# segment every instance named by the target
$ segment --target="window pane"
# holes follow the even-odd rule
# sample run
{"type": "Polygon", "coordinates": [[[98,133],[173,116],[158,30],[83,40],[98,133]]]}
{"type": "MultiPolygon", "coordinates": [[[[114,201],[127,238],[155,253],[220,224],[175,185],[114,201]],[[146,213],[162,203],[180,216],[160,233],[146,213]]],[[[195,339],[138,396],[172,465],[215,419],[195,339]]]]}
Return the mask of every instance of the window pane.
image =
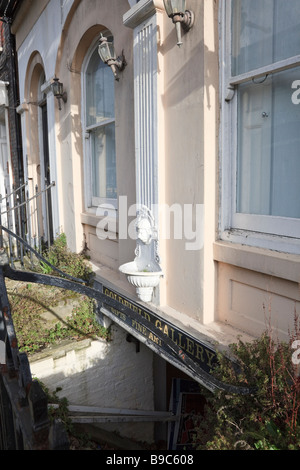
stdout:
{"type": "Polygon", "coordinates": [[[300,79],[300,67],[268,76],[261,84],[249,82],[238,87],[238,148],[237,171],[237,212],[255,214],[300,218],[300,186],[299,182],[300,170],[300,133],[299,129],[300,115],[300,105],[294,104],[291,97],[295,91],[291,88],[293,82],[300,79]]]}
{"type": "Polygon", "coordinates": [[[95,129],[91,134],[92,142],[92,168],[93,186],[92,190],[93,196],[107,199],[108,198],[117,199],[116,178],[116,169],[115,146],[115,127],[113,123],[112,124],[95,129]]]}
{"type": "Polygon", "coordinates": [[[98,48],[96,48],[91,56],[86,69],[85,78],[85,93],[86,127],[90,135],[90,145],[88,150],[91,154],[90,156],[91,168],[89,173],[91,174],[91,204],[98,205],[97,198],[104,200],[117,198],[116,179],[115,135],[115,127],[114,78],[111,69],[105,64],[101,60],[98,53],[98,48]]]}
{"type": "Polygon", "coordinates": [[[232,0],[232,75],[237,75],[300,54],[300,36],[299,32],[300,24],[300,0],[232,0]]]}
{"type": "Polygon", "coordinates": [[[89,126],[94,125],[108,118],[114,118],[114,82],[112,73],[110,68],[100,60],[100,58],[96,49],[91,58],[86,73],[86,125],[89,126]]]}

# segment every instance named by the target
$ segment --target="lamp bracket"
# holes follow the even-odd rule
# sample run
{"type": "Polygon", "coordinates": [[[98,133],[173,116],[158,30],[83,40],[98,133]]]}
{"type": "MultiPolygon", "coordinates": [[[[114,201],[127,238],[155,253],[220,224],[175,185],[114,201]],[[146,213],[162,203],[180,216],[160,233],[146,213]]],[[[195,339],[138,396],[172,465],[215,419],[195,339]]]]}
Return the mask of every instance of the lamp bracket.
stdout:
{"type": "Polygon", "coordinates": [[[58,95],[56,95],[56,97],[59,103],[59,110],[63,109],[61,107],[61,103],[60,99],[61,100],[65,103],[67,102],[67,92],[63,92],[62,94],[58,95]]]}
{"type": "Polygon", "coordinates": [[[182,27],[185,32],[188,32],[192,27],[194,23],[194,13],[190,10],[186,10],[185,13],[179,13],[172,16],[172,20],[175,25],[178,22],[180,22],[182,27]]]}
{"type": "Polygon", "coordinates": [[[184,19],[182,23],[182,26],[185,32],[187,32],[193,27],[194,21],[194,13],[190,10],[186,10],[185,12],[184,19]]]}
{"type": "Polygon", "coordinates": [[[111,67],[112,70],[116,80],[119,81],[117,70],[122,71],[124,70],[127,64],[126,59],[125,61],[124,51],[122,51],[122,54],[115,59],[110,59],[106,61],[106,64],[111,67]]]}
{"type": "Polygon", "coordinates": [[[65,90],[60,97],[63,101],[65,104],[67,101],[67,93],[65,90]]]}
{"type": "Polygon", "coordinates": [[[122,50],[122,54],[115,59],[109,59],[106,64],[110,66],[113,65],[117,66],[120,71],[124,70],[125,66],[127,65],[123,51],[122,50]]]}

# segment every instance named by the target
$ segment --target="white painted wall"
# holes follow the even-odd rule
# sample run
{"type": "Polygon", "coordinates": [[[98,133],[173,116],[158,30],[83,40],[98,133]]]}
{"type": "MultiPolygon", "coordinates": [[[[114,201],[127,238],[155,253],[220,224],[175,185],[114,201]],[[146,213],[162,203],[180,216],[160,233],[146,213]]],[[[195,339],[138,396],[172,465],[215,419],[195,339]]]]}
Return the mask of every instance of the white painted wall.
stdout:
{"type": "Polygon", "coordinates": [[[54,77],[58,50],[61,38],[62,26],[62,21],[66,16],[73,2],[69,1],[61,5],[61,0],[52,0],[44,10],[38,20],[29,32],[25,40],[18,49],[18,59],[20,91],[20,101],[23,102],[26,95],[25,87],[25,80],[28,62],[33,52],[38,51],[42,57],[45,69],[46,81],[47,81],[54,77]],[[61,11],[61,20],[57,13],[61,11]]]}
{"type": "MultiPolygon", "coordinates": [[[[140,352],[136,354],[135,345],[126,341],[126,333],[117,326],[112,326],[112,341],[108,343],[104,340],[75,342],[30,357],[30,364],[32,375],[42,381],[52,392],[58,387],[62,387],[62,391],[57,394],[61,397],[67,397],[69,404],[110,408],[149,410],[154,410],[153,361],[153,355],[149,348],[140,344],[140,352]]],[[[100,427],[109,431],[118,431],[121,436],[140,441],[153,442],[153,423],[111,423],[100,427]]]]}

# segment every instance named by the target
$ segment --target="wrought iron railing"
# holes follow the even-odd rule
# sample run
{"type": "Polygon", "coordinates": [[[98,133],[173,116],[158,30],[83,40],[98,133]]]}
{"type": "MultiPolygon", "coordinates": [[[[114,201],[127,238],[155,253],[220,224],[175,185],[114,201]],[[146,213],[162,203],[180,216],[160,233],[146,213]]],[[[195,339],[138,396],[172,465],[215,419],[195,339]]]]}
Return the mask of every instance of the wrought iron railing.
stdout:
{"type": "Polygon", "coordinates": [[[13,267],[15,260],[20,260],[21,264],[24,265],[24,255],[27,254],[32,262],[32,251],[27,249],[20,240],[24,241],[28,245],[40,253],[45,247],[49,248],[53,237],[52,233],[51,206],[51,190],[55,185],[55,181],[48,185],[43,189],[39,189],[37,184],[35,187],[34,194],[30,195],[28,181],[17,188],[12,188],[12,190],[7,190],[5,195],[0,195],[0,225],[8,229],[7,236],[0,240],[0,246],[7,245],[10,261],[13,267]],[[11,233],[17,234],[18,238],[12,237],[11,233]]]}
{"type": "Polygon", "coordinates": [[[45,450],[68,449],[69,444],[66,432],[62,425],[57,422],[51,423],[48,414],[48,399],[39,382],[32,379],[30,367],[27,355],[19,351],[17,337],[15,331],[5,284],[6,270],[9,266],[7,253],[3,248],[0,252],[0,450],[45,450]]]}

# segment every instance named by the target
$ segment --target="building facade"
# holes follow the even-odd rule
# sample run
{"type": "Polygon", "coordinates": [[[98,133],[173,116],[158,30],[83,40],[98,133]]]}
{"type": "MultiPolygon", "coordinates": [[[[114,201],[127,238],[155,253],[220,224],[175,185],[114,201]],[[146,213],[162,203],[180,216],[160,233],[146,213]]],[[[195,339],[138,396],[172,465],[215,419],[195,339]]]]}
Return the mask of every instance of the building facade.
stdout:
{"type": "MultiPolygon", "coordinates": [[[[234,342],[240,334],[249,339],[258,336],[270,323],[281,338],[286,339],[300,308],[300,191],[298,181],[300,170],[299,141],[300,101],[299,37],[300,6],[298,0],[285,1],[227,0],[188,0],[185,7],[193,13],[193,25],[187,33],[182,27],[182,46],[178,47],[175,26],[166,12],[163,0],[23,0],[12,26],[18,58],[20,101],[18,112],[21,117],[24,173],[33,187],[39,178],[56,182],[52,195],[52,221],[54,234],[65,231],[70,248],[75,251],[87,250],[95,269],[97,280],[158,314],[170,324],[206,341],[223,345],[234,342]],[[117,55],[125,60],[123,71],[116,67],[117,81],[112,71],[99,57],[100,36],[112,41],[117,55]],[[52,82],[58,77],[65,93],[58,102],[53,93],[52,82]]],[[[166,381],[169,365],[158,366],[166,381]]]]}
{"type": "Polygon", "coordinates": [[[0,188],[2,211],[6,209],[6,201],[5,197],[11,192],[13,188],[19,188],[23,183],[23,162],[21,136],[20,117],[15,111],[19,104],[19,91],[17,78],[18,74],[17,67],[17,61],[14,36],[11,32],[11,27],[12,21],[18,9],[18,2],[11,2],[11,5],[4,8],[1,4],[0,9],[1,18],[0,23],[0,122],[0,188]]]}

